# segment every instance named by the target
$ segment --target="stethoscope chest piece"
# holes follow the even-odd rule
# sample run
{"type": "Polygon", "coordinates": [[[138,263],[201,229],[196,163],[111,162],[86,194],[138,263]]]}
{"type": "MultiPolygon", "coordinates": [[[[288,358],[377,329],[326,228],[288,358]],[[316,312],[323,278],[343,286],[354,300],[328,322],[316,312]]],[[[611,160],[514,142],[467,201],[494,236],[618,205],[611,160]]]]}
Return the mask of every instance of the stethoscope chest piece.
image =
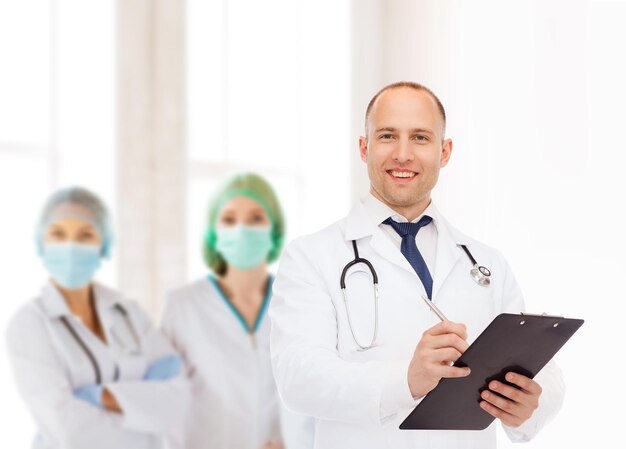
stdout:
{"type": "Polygon", "coordinates": [[[478,285],[486,287],[490,285],[490,281],[491,271],[483,266],[479,266],[473,256],[465,245],[457,245],[462,248],[470,260],[474,267],[470,271],[470,275],[472,278],[478,285]]]}
{"type": "Polygon", "coordinates": [[[470,275],[475,281],[477,283],[482,286],[490,286],[490,278],[491,272],[487,268],[483,266],[479,266],[475,265],[473,269],[470,270],[470,275]]]}

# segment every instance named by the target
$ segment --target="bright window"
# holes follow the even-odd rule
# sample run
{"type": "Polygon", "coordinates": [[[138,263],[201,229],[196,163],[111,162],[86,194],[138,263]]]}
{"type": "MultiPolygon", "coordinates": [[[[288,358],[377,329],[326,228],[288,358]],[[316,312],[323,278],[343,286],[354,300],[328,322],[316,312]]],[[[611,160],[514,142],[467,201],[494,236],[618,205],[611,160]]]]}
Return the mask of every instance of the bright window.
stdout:
{"type": "MultiPolygon", "coordinates": [[[[0,54],[3,58],[0,74],[0,200],[2,220],[0,238],[3,299],[0,303],[0,326],[3,336],[8,322],[16,310],[39,292],[46,276],[36,255],[33,239],[34,226],[43,201],[52,190],[62,186],[81,184],[100,194],[114,212],[115,207],[114,172],[114,97],[115,87],[114,48],[115,44],[114,7],[112,2],[83,2],[75,0],[22,0],[0,2],[0,54]]],[[[34,424],[16,390],[3,343],[0,352],[0,395],[7,406],[0,413],[0,420],[11,425],[4,426],[0,441],[0,447],[29,447],[35,432],[34,424]]],[[[107,263],[97,277],[109,285],[116,285],[114,263],[107,263]]]]}
{"type": "Polygon", "coordinates": [[[231,174],[243,171],[254,171],[266,177],[277,191],[286,215],[289,237],[316,230],[345,215],[349,205],[350,177],[350,2],[299,2],[276,0],[262,2],[238,0],[210,2],[190,0],[188,4],[188,147],[189,151],[188,264],[190,277],[200,276],[207,272],[202,262],[200,248],[207,203],[216,186],[231,174]]]}

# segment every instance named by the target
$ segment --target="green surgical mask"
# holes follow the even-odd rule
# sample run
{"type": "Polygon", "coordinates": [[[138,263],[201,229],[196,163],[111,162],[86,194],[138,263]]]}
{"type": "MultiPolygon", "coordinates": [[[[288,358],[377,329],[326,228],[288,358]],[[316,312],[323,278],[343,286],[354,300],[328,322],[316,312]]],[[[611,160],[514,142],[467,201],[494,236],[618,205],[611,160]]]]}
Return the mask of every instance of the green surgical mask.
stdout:
{"type": "Polygon", "coordinates": [[[241,225],[231,227],[221,227],[216,229],[216,249],[228,264],[240,270],[246,270],[254,268],[267,260],[267,257],[273,245],[271,237],[271,226],[260,227],[256,226],[253,227],[241,225]]]}

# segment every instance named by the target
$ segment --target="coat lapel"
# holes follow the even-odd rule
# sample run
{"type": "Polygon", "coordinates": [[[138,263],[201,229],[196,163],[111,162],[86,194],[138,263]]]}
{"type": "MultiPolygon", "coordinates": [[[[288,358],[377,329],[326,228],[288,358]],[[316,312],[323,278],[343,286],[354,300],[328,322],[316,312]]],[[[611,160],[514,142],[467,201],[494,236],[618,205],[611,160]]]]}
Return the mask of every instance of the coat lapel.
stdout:
{"type": "Polygon", "coordinates": [[[345,239],[349,241],[371,236],[370,246],[379,256],[405,270],[417,277],[417,275],[407,260],[390,239],[368,213],[361,201],[358,201],[348,215],[346,221],[345,239]]]}
{"type": "Polygon", "coordinates": [[[105,287],[99,284],[94,282],[93,287],[93,293],[96,299],[95,303],[102,328],[103,328],[107,344],[116,343],[120,348],[124,349],[128,347],[126,341],[130,335],[128,335],[128,323],[122,316],[123,312],[121,310],[128,312],[124,309],[116,309],[118,304],[122,307],[119,302],[119,298],[117,294],[105,287]]]}
{"type": "MultiPolygon", "coordinates": [[[[379,256],[417,277],[417,275],[407,260],[370,215],[362,202],[358,201],[347,216],[346,220],[345,239],[349,241],[371,236],[370,246],[379,256]]],[[[436,219],[437,233],[437,249],[435,265],[433,276],[433,290],[432,295],[434,299],[455,266],[460,260],[462,253],[458,245],[467,243],[465,237],[454,230],[441,215],[435,207],[432,213],[436,219]]]]}
{"type": "Polygon", "coordinates": [[[445,219],[438,213],[437,230],[438,234],[437,251],[435,266],[435,272],[433,278],[433,300],[436,299],[437,294],[450,274],[452,270],[462,256],[461,251],[458,245],[466,242],[458,238],[461,236],[455,236],[445,219]]]}
{"type": "Polygon", "coordinates": [[[382,229],[378,228],[374,235],[372,236],[371,245],[372,249],[380,256],[399,267],[418,277],[416,273],[404,255],[394,245],[388,236],[384,232],[382,229]]]}

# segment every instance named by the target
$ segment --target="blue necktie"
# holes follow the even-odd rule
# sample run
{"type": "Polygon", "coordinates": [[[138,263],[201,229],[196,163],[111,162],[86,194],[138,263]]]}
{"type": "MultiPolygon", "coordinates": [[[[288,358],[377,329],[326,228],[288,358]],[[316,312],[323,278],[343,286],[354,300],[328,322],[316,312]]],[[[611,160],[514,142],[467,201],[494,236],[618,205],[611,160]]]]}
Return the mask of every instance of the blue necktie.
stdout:
{"type": "Polygon", "coordinates": [[[421,280],[429,299],[431,299],[433,281],[430,273],[422,256],[417,247],[415,238],[420,228],[427,225],[433,221],[431,217],[424,215],[417,223],[405,222],[397,222],[388,217],[383,223],[391,226],[402,238],[401,251],[415,271],[421,280]]]}

